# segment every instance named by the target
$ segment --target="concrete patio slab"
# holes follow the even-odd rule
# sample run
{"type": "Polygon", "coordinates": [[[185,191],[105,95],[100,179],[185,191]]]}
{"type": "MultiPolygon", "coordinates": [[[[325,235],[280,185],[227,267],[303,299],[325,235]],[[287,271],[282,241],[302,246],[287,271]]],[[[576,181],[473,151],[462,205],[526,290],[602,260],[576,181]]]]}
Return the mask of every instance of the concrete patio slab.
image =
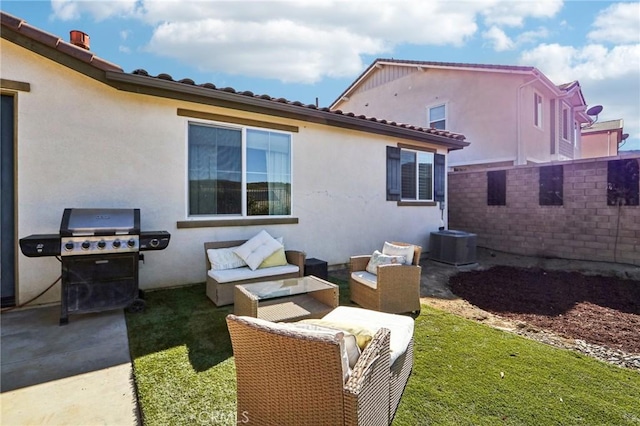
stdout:
{"type": "Polygon", "coordinates": [[[59,326],[60,306],[55,305],[7,312],[1,315],[0,383],[1,423],[5,425],[50,424],[103,424],[136,425],[140,424],[133,380],[126,325],[122,309],[92,314],[72,315],[68,325],[59,326]]]}

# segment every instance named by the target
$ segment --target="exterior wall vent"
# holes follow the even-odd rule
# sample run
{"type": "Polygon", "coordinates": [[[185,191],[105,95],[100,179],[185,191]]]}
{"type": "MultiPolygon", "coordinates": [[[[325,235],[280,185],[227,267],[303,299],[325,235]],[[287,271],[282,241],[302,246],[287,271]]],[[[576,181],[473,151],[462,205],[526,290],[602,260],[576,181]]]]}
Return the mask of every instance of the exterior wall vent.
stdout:
{"type": "Polygon", "coordinates": [[[81,31],[76,30],[72,30],[70,33],[70,43],[74,45],[78,46],[87,50],[90,50],[90,39],[89,35],[81,31]]]}

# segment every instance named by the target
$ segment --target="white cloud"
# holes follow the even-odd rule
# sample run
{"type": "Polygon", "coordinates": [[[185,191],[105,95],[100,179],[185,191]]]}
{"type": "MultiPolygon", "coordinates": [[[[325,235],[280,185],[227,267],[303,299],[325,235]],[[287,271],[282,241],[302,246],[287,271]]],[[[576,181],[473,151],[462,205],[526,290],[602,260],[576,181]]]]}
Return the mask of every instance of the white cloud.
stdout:
{"type": "Polygon", "coordinates": [[[491,25],[515,27],[522,27],[526,18],[530,17],[535,18],[550,18],[556,15],[561,9],[563,4],[563,0],[538,0],[534,1],[501,1],[487,7],[483,12],[486,24],[491,25]]]}
{"type": "Polygon", "coordinates": [[[601,43],[605,42],[618,43],[640,43],[640,3],[636,2],[630,3],[617,3],[610,6],[606,9],[598,16],[593,24],[594,29],[587,35],[590,40],[601,43]]]}
{"type": "Polygon", "coordinates": [[[405,44],[443,46],[462,46],[477,33],[479,17],[496,24],[482,35],[498,50],[512,50],[518,41],[513,41],[496,25],[520,25],[528,17],[545,17],[554,15],[562,3],[558,0],[543,0],[535,2],[516,2],[505,0],[447,1],[399,0],[395,1],[369,0],[241,1],[236,0],[210,1],[117,0],[113,1],[51,0],[54,13],[58,19],[70,20],[86,14],[97,20],[119,17],[133,18],[153,28],[153,34],[144,50],[160,56],[174,58],[205,71],[275,79],[285,82],[315,83],[325,77],[355,76],[364,68],[363,55],[384,56],[392,52],[395,46],[405,44]]]}
{"type": "Polygon", "coordinates": [[[277,78],[284,82],[300,82],[311,83],[319,81],[323,76],[339,77],[352,75],[362,70],[361,54],[386,51],[380,40],[364,37],[341,30],[314,29],[302,26],[290,21],[278,20],[262,23],[223,21],[211,19],[194,23],[163,24],[157,28],[147,49],[158,54],[171,56],[204,70],[214,70],[231,74],[277,78]]]}
{"type": "Polygon", "coordinates": [[[520,63],[536,66],[555,83],[561,83],[577,79],[581,80],[598,81],[627,77],[640,78],[640,44],[616,46],[610,49],[602,45],[596,44],[587,45],[581,48],[556,44],[543,44],[531,50],[521,53],[520,63]]]}
{"type": "Polygon", "coordinates": [[[365,66],[362,61],[363,55],[386,56],[397,45],[405,43],[428,45],[449,45],[460,46],[477,32],[476,16],[485,3],[425,3],[420,0],[406,0],[394,2],[328,1],[267,1],[246,3],[234,1],[216,2],[145,2],[141,18],[156,27],[146,50],[157,54],[175,58],[194,65],[202,70],[276,79],[286,82],[314,83],[325,77],[341,77],[357,75],[365,66]]]}
{"type": "Polygon", "coordinates": [[[485,31],[482,35],[484,39],[488,40],[492,46],[494,50],[500,52],[500,51],[511,50],[515,47],[515,43],[506,35],[504,31],[499,28],[493,25],[489,30],[485,31]]]}
{"type": "Polygon", "coordinates": [[[482,33],[482,37],[487,40],[494,50],[498,52],[504,51],[513,50],[525,44],[530,44],[542,38],[546,38],[548,35],[548,31],[542,27],[536,30],[526,31],[517,35],[515,40],[509,37],[504,30],[496,26],[492,26],[490,29],[482,33]]]}
{"type": "Polygon", "coordinates": [[[128,16],[135,12],[137,0],[96,0],[92,1],[84,0],[51,0],[51,4],[55,18],[67,21],[68,20],[78,19],[84,13],[91,14],[96,21],[102,21],[114,16],[128,16]]]}

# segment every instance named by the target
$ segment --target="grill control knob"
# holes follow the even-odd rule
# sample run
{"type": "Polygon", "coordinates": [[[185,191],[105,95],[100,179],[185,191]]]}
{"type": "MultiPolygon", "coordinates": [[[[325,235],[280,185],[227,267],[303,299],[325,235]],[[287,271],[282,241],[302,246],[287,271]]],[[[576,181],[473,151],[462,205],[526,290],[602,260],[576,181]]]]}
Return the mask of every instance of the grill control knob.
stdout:
{"type": "Polygon", "coordinates": [[[149,245],[153,248],[157,248],[159,245],[160,241],[156,238],[150,240],[149,245]]]}
{"type": "Polygon", "coordinates": [[[135,241],[134,239],[130,239],[127,241],[127,245],[130,247],[134,247],[135,245],[135,241]]]}
{"type": "Polygon", "coordinates": [[[97,244],[97,247],[100,249],[104,249],[106,246],[106,242],[104,240],[100,240],[97,244]]]}
{"type": "Polygon", "coordinates": [[[86,241],[82,242],[81,246],[83,250],[87,250],[89,249],[91,244],[90,243],[87,239],[86,241]]]}
{"type": "Polygon", "coordinates": [[[113,241],[113,247],[115,248],[119,248],[121,245],[121,241],[119,239],[115,239],[117,240],[113,241]]]}
{"type": "Polygon", "coordinates": [[[70,242],[65,243],[65,250],[70,251],[74,249],[74,243],[72,241],[68,241],[70,242]]]}

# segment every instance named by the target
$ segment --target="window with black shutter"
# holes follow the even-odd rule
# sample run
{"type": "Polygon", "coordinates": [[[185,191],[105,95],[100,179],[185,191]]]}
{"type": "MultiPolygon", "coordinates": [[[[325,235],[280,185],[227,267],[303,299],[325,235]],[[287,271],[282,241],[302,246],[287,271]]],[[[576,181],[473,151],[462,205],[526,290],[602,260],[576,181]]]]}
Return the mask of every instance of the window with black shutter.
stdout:
{"type": "Polygon", "coordinates": [[[387,146],[387,174],[386,197],[388,201],[406,202],[415,205],[426,205],[423,203],[432,203],[445,200],[445,156],[431,152],[406,148],[387,146]]]}
{"type": "Polygon", "coordinates": [[[487,172],[487,205],[506,205],[506,170],[499,170],[497,171],[491,171],[487,172]]]}
{"type": "Polygon", "coordinates": [[[549,166],[540,167],[539,172],[539,205],[556,206],[563,206],[563,165],[553,165],[549,166]]]}
{"type": "Polygon", "coordinates": [[[624,159],[622,160],[614,160],[608,161],[607,180],[607,205],[617,205],[636,206],[640,205],[639,201],[640,177],[640,171],[639,160],[635,159],[624,159]]]}

